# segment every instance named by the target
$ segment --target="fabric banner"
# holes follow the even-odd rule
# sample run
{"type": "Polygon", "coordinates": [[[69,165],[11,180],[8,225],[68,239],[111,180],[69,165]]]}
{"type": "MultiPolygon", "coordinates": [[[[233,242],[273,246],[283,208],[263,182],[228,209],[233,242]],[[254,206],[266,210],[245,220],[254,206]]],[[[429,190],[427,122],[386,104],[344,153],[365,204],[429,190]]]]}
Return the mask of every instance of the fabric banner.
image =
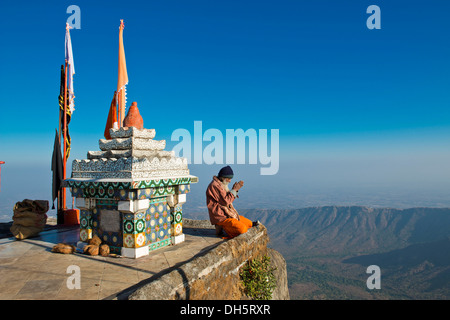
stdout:
{"type": "Polygon", "coordinates": [[[124,26],[122,19],[119,30],[119,49],[118,72],[117,95],[118,110],[119,114],[119,122],[121,127],[125,117],[126,95],[126,86],[128,83],[128,78],[126,64],[125,53],[123,41],[123,32],[124,26]]]}
{"type": "Polygon", "coordinates": [[[110,132],[109,130],[112,128],[118,129],[117,118],[116,98],[116,92],[114,92],[114,95],[111,103],[109,112],[105,128],[104,135],[105,139],[111,139],[110,132]]]}
{"type": "MultiPolygon", "coordinates": [[[[60,126],[62,138],[63,136],[64,138],[64,131],[66,131],[66,148],[65,152],[66,156],[65,161],[67,161],[70,155],[71,147],[71,139],[68,126],[70,122],[71,118],[71,112],[69,108],[67,108],[66,113],[66,127],[64,127],[64,96],[65,74],[64,69],[65,69],[64,65],[61,65],[61,71],[60,90],[60,94],[58,98],[59,102],[60,112],[60,122],[61,128],[60,126]]],[[[69,94],[66,95],[69,96],[69,94]]]]}
{"type": "Polygon", "coordinates": [[[67,62],[67,87],[69,99],[68,98],[68,103],[69,109],[72,114],[75,109],[74,106],[74,99],[75,97],[74,92],[73,77],[75,73],[74,63],[73,56],[71,40],[70,35],[70,30],[69,32],[70,27],[66,24],[65,50],[65,58],[67,62]]]}
{"type": "Polygon", "coordinates": [[[57,130],[56,131],[54,145],[52,157],[52,162],[51,169],[53,173],[52,186],[52,202],[53,204],[52,209],[55,209],[54,202],[57,197],[60,190],[62,186],[63,176],[63,164],[61,150],[60,142],[57,130]]]}

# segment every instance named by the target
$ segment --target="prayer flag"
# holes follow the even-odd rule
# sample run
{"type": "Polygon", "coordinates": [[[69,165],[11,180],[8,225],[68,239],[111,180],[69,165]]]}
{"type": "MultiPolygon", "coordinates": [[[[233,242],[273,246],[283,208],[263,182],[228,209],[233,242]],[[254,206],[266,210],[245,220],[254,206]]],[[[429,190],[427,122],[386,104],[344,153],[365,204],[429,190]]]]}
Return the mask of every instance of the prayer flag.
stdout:
{"type": "Polygon", "coordinates": [[[74,107],[74,102],[75,94],[74,96],[73,76],[75,73],[74,63],[73,56],[71,40],[70,36],[70,32],[69,30],[70,28],[68,24],[66,24],[65,48],[65,58],[67,62],[67,77],[68,103],[69,109],[71,113],[75,110],[74,107]]]}
{"type": "Polygon", "coordinates": [[[60,142],[57,130],[56,130],[52,160],[51,170],[53,171],[52,190],[52,203],[53,205],[52,209],[55,209],[54,202],[57,197],[60,190],[62,186],[63,176],[63,164],[61,150],[60,142]]]}
{"type": "Polygon", "coordinates": [[[61,71],[60,90],[60,94],[58,98],[59,102],[60,112],[60,117],[61,133],[63,137],[64,135],[64,131],[66,131],[66,148],[65,152],[66,156],[65,162],[69,158],[70,154],[71,146],[71,139],[68,126],[70,122],[71,118],[71,112],[69,108],[67,108],[66,113],[66,127],[64,127],[64,97],[65,83],[66,79],[65,76],[64,65],[61,65],[61,71]]]}
{"type": "Polygon", "coordinates": [[[123,33],[124,25],[122,19],[119,30],[119,49],[118,72],[117,95],[118,104],[119,120],[120,127],[122,126],[123,120],[125,117],[126,95],[126,86],[128,83],[128,78],[126,65],[125,52],[123,42],[123,33]]]}
{"type": "Polygon", "coordinates": [[[109,129],[113,128],[117,129],[118,128],[117,117],[116,98],[116,92],[114,92],[114,95],[111,103],[109,112],[105,128],[104,135],[106,139],[111,139],[110,133],[109,129]]]}

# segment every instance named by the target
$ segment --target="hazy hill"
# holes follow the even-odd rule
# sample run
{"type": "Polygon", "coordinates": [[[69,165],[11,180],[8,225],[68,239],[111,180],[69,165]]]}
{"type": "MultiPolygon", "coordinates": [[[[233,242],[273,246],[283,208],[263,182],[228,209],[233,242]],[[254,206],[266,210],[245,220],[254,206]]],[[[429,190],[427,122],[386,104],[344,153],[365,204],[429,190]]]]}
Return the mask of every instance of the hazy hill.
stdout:
{"type": "Polygon", "coordinates": [[[346,207],[326,206],[328,207],[315,207],[292,210],[241,210],[241,214],[253,220],[259,219],[269,230],[272,244],[284,247],[285,252],[297,252],[300,248],[305,254],[356,253],[402,248],[410,244],[439,240],[450,235],[450,209],[430,208],[394,209],[376,209],[358,206],[346,207]]]}
{"type": "Polygon", "coordinates": [[[271,246],[282,253],[287,261],[291,298],[308,299],[450,299],[450,208],[375,209],[357,206],[347,207],[326,206],[291,210],[243,210],[239,212],[252,220],[260,220],[268,229],[271,241],[271,246]],[[366,286],[367,275],[366,268],[373,264],[378,265],[382,272],[382,290],[368,290],[366,286]]]}

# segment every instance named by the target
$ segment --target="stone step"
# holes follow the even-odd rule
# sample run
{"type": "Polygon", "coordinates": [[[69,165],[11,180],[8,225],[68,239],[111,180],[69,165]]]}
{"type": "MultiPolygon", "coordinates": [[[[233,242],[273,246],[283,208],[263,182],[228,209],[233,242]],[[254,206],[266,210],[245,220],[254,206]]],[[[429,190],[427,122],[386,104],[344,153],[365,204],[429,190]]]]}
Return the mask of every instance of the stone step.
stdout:
{"type": "Polygon", "coordinates": [[[132,137],[128,138],[117,138],[108,140],[106,139],[99,139],[99,146],[100,150],[104,151],[115,150],[150,150],[154,151],[159,150],[164,150],[166,144],[166,140],[153,140],[145,138],[139,138],[132,137]]]}
{"type": "Polygon", "coordinates": [[[124,138],[135,137],[139,138],[152,139],[154,138],[156,133],[155,129],[138,129],[134,127],[123,127],[119,129],[110,129],[110,132],[111,138],[124,138]]]}
{"type": "Polygon", "coordinates": [[[158,151],[152,150],[109,150],[107,151],[88,151],[87,158],[90,159],[113,158],[127,158],[131,157],[142,158],[151,158],[155,157],[160,158],[171,158],[175,156],[175,151],[156,150],[158,151]]]}

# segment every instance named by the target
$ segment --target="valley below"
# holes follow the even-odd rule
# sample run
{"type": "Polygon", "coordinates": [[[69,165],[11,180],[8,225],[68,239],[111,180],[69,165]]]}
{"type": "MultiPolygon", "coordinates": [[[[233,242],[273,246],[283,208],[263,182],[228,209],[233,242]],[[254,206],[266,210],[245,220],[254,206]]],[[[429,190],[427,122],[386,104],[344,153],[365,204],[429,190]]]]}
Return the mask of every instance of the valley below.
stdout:
{"type": "Polygon", "coordinates": [[[413,208],[409,209],[371,208],[360,206],[327,206],[288,210],[240,210],[241,214],[252,220],[259,220],[267,227],[271,241],[269,246],[282,253],[287,262],[289,288],[291,299],[323,299],[327,300],[352,299],[358,300],[375,299],[450,299],[450,208],[413,208]],[[372,273],[367,273],[367,268],[372,265],[378,266],[380,270],[380,289],[368,289],[367,282],[372,273]]]}

